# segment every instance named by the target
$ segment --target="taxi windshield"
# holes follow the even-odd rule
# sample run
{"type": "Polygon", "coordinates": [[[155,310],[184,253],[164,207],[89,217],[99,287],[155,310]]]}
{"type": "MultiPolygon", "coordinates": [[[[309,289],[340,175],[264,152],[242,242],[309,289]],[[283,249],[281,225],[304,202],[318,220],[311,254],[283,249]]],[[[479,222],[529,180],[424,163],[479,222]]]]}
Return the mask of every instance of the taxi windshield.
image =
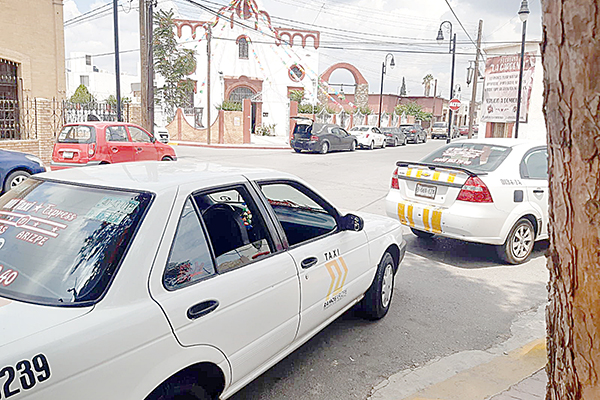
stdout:
{"type": "Polygon", "coordinates": [[[110,284],[144,214],[152,199],[151,193],[96,188],[30,179],[0,197],[0,297],[38,304],[61,306],[84,306],[92,304],[101,298],[110,284]]]}
{"type": "Polygon", "coordinates": [[[462,167],[477,172],[490,172],[496,170],[511,151],[510,147],[478,143],[458,143],[458,142],[441,148],[430,154],[421,160],[422,162],[435,164],[448,167],[462,167]]]}

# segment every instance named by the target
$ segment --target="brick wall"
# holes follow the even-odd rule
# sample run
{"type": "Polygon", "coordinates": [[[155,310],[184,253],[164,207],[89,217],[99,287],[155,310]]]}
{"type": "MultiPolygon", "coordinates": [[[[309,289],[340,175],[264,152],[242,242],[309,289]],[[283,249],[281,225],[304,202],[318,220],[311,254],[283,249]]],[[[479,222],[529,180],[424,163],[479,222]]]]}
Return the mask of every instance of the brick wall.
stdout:
{"type": "Polygon", "coordinates": [[[0,140],[0,148],[10,150],[23,152],[35,155],[41,158],[44,163],[48,166],[50,164],[55,137],[55,130],[57,130],[56,121],[56,116],[53,110],[53,104],[51,100],[37,98],[36,100],[37,112],[37,123],[34,127],[37,133],[37,139],[21,140],[8,140],[6,139],[0,140]]]}

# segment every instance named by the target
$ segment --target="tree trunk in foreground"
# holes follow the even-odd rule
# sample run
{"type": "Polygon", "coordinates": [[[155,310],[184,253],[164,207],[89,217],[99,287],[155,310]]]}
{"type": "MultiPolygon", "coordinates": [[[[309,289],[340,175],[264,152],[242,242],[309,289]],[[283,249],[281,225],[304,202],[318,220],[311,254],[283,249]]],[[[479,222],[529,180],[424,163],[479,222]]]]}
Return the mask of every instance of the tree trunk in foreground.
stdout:
{"type": "Polygon", "coordinates": [[[600,399],[600,151],[600,7],[597,0],[542,0],[544,37],[542,47],[545,88],[545,115],[548,132],[550,171],[550,244],[548,260],[550,275],[547,317],[548,362],[546,370],[548,375],[547,400],[600,399]]]}

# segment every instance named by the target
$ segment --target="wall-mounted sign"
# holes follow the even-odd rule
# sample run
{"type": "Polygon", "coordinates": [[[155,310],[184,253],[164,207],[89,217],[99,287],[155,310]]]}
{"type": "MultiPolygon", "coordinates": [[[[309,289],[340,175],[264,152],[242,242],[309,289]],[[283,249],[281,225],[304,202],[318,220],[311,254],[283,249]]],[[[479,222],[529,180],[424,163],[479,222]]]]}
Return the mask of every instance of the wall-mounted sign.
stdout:
{"type": "Polygon", "coordinates": [[[269,115],[269,113],[267,112],[263,112],[262,115],[264,118],[268,117],[269,115]]]}
{"type": "MultiPolygon", "coordinates": [[[[516,54],[488,58],[486,63],[484,93],[484,98],[482,108],[482,115],[481,120],[484,122],[515,122],[517,105],[519,75],[520,71],[520,55],[516,54]]],[[[526,53],[524,56],[524,63],[521,98],[520,121],[525,122],[527,121],[530,99],[534,75],[536,59],[534,53],[526,53]]]]}

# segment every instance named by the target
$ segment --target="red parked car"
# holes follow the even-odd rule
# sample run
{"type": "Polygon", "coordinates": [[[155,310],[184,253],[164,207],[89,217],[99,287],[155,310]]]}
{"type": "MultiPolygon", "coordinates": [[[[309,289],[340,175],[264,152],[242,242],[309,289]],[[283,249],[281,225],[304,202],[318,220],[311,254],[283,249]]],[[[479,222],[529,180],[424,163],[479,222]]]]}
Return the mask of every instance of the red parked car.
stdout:
{"type": "Polygon", "coordinates": [[[61,131],[54,146],[51,165],[52,170],[56,170],[73,167],[136,161],[156,160],[171,161],[178,159],[172,147],[159,141],[151,134],[139,126],[134,124],[117,122],[106,122],[88,122],[69,124],[65,125],[61,131]]]}

